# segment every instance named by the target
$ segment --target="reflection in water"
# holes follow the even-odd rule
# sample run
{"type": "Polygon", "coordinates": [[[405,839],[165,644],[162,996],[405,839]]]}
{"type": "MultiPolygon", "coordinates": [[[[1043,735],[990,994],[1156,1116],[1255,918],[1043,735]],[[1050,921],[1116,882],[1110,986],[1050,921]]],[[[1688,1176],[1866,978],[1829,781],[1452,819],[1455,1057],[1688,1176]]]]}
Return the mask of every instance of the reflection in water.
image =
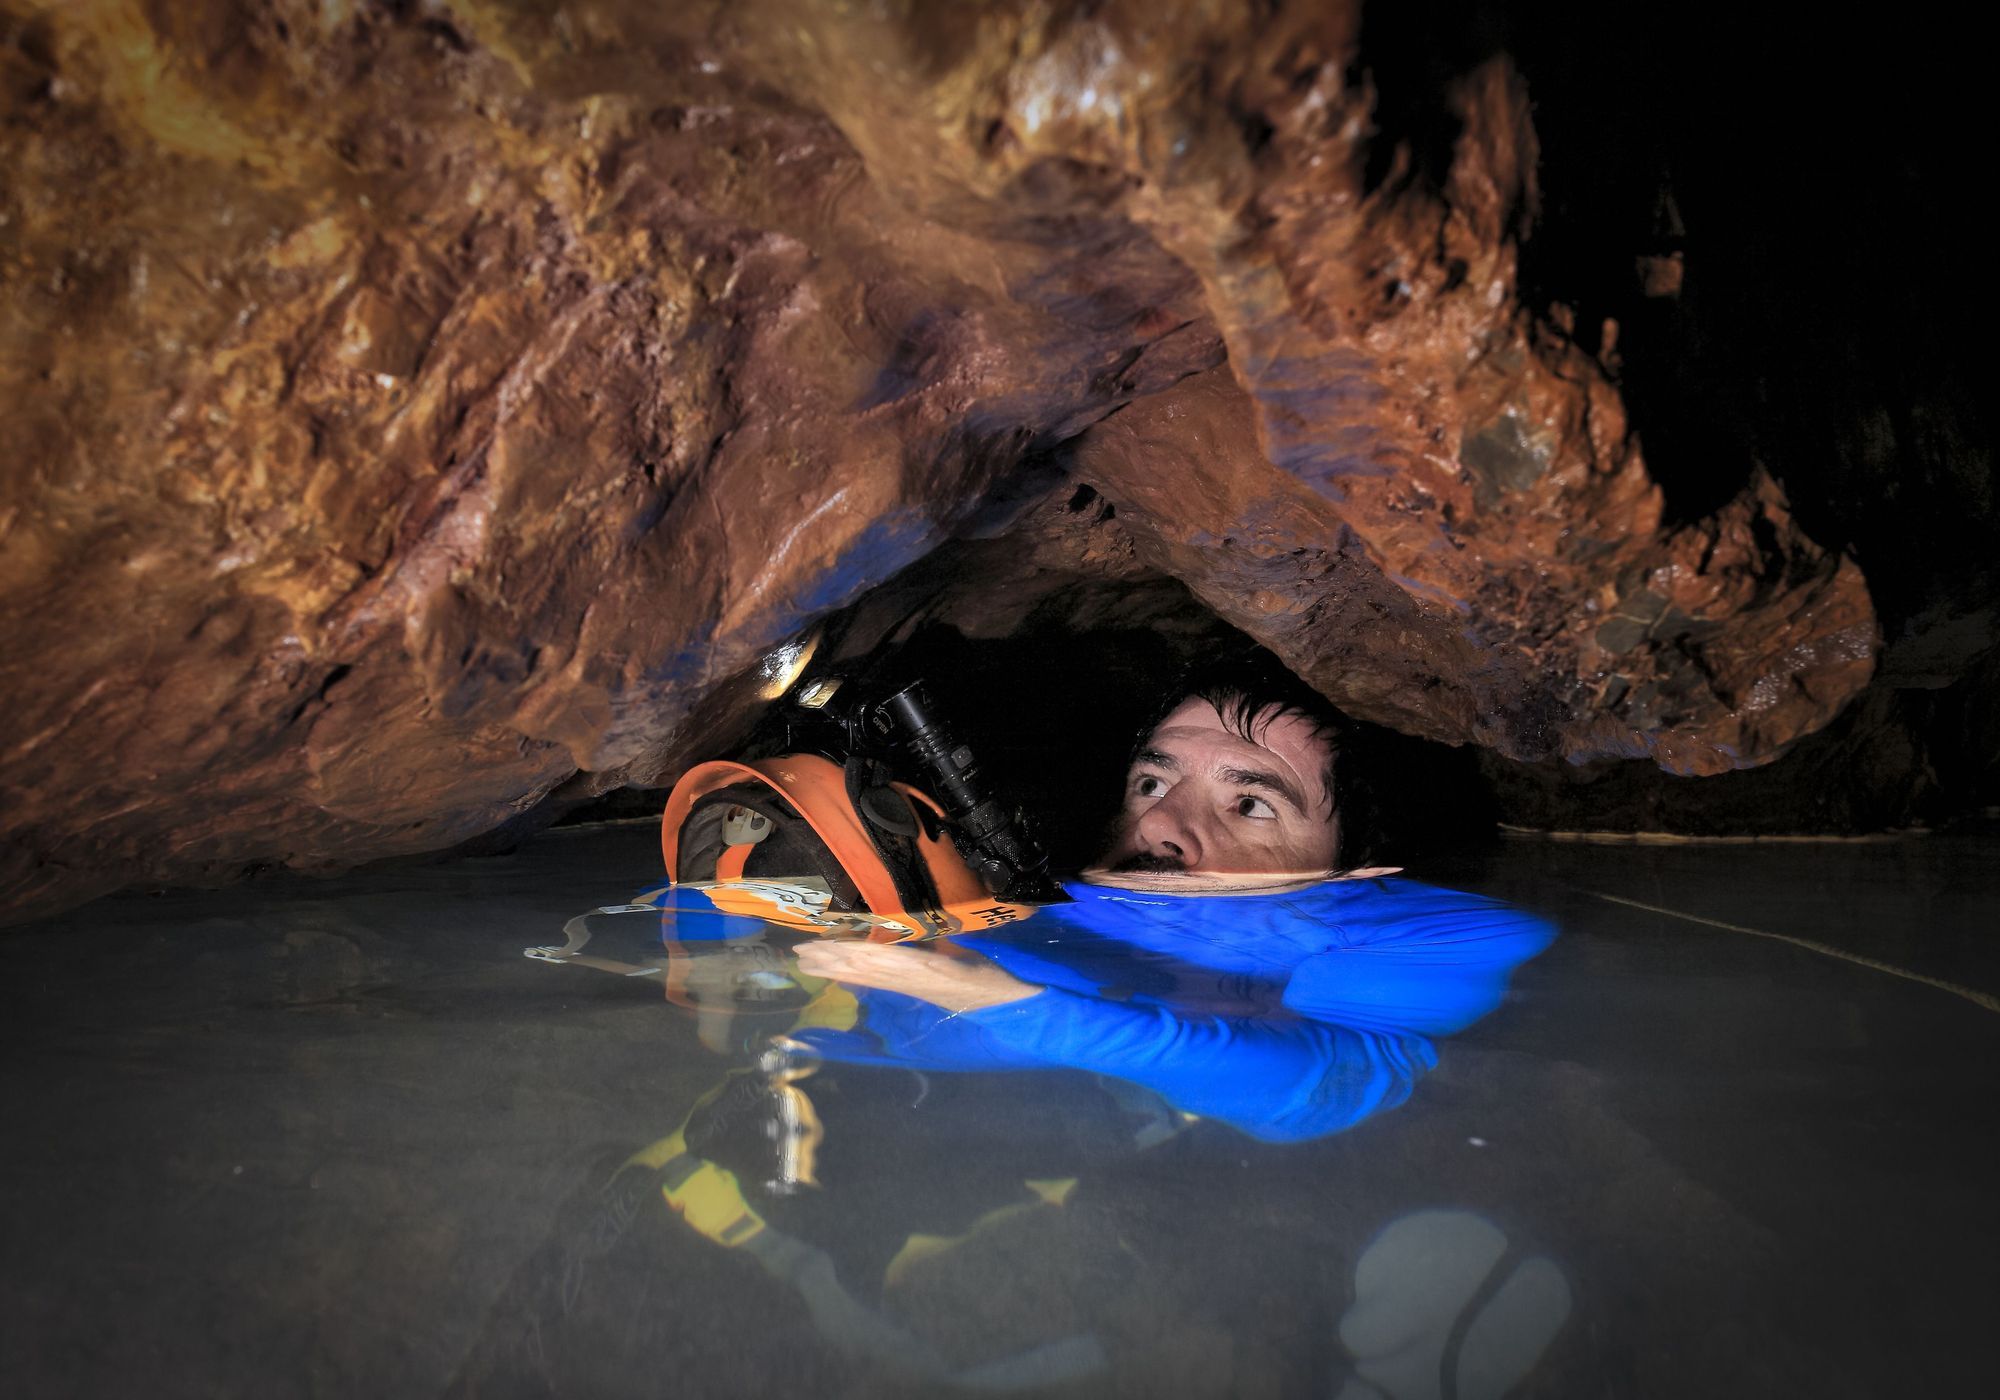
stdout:
{"type": "MultiPolygon", "coordinates": [[[[669,1001],[693,1014],[701,1044],[730,1063],[719,1084],[666,1136],[625,1159],[596,1196],[629,1224],[637,1200],[663,1201],[695,1235],[786,1284],[823,1338],[844,1355],[928,1385],[997,1390],[1043,1387],[1102,1371],[1107,1353],[1088,1331],[1009,1348],[942,1349],[895,1316],[897,1301],[940,1288],[940,1260],[1003,1250],[1009,1237],[1050,1238],[1081,1175],[1164,1144],[1205,1119],[1264,1142],[1300,1142],[1338,1132],[1403,1101],[1438,1058],[1435,1043],[1497,1007],[1511,971],[1554,937],[1546,923],[1494,901],[1401,880],[1334,881],[1273,893],[1191,898],[1072,884],[1072,902],[921,956],[983,957],[1039,991],[1004,1005],[956,1013],[897,992],[843,986],[801,973],[791,948],[840,921],[810,883],[668,888],[569,923],[566,944],[529,955],[659,983],[669,1001]],[[881,1152],[912,1118],[923,1118],[929,1159],[960,1156],[947,1209],[910,1191],[823,1178],[822,1151],[881,1152]],[[954,1106],[944,1083],[995,1084],[994,1074],[1031,1078],[1036,1111],[995,1112],[990,1096],[954,1106]],[[814,1085],[833,1066],[853,1067],[830,1098],[814,1085]]],[[[1357,1262],[1329,1384],[1346,1398],[1499,1395],[1532,1366],[1568,1312],[1567,1284],[1548,1259],[1514,1259],[1496,1227],[1464,1211],[1423,1211],[1388,1224],[1357,1262]]]]}

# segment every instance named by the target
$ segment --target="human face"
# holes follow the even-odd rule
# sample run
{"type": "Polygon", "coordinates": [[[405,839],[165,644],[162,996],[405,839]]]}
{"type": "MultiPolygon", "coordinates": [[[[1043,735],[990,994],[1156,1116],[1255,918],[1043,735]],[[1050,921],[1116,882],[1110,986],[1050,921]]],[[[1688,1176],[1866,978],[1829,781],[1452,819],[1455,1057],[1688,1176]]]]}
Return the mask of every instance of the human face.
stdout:
{"type": "Polygon", "coordinates": [[[1323,779],[1329,755],[1326,740],[1314,736],[1312,723],[1295,714],[1253,724],[1249,740],[1229,727],[1211,702],[1192,697],[1169,714],[1147,739],[1127,774],[1123,807],[1102,865],[1113,871],[1209,873],[1300,873],[1332,870],[1338,853],[1339,825],[1323,779]]]}

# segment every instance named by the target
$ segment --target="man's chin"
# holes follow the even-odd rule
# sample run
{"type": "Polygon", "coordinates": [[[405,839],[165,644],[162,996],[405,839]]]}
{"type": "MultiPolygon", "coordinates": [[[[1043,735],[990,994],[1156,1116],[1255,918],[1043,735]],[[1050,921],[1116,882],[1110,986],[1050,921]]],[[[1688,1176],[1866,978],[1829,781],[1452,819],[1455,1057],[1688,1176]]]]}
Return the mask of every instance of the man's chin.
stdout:
{"type": "Polygon", "coordinates": [[[1203,893],[1261,893],[1297,888],[1326,880],[1332,872],[1321,870],[1297,872],[1281,871],[1233,872],[1191,870],[1172,862],[1160,863],[1153,859],[1141,863],[1128,858],[1082,871],[1079,877],[1083,883],[1138,892],[1192,894],[1203,893]]]}

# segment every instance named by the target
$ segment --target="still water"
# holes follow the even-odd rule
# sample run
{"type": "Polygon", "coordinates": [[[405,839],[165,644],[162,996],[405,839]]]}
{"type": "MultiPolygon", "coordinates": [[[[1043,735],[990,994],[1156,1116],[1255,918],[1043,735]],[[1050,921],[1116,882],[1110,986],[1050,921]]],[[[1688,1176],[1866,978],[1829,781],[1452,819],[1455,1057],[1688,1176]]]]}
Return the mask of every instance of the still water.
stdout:
{"type": "Polygon", "coordinates": [[[1512,842],[1387,880],[1274,899],[1167,903],[1102,892],[986,937],[983,952],[1049,994],[964,1016],[799,975],[784,937],[655,895],[656,832],[645,826],[552,834],[506,858],[111,901],[5,934],[0,1373],[9,1394],[320,1395],[934,1394],[1280,1396],[1904,1395],[1984,1391],[2000,1280],[2000,1196],[1991,1184],[2000,1070],[2000,857],[1985,833],[1869,845],[1642,848],[1512,842]],[[598,905],[670,904],[578,918],[598,905]]]}

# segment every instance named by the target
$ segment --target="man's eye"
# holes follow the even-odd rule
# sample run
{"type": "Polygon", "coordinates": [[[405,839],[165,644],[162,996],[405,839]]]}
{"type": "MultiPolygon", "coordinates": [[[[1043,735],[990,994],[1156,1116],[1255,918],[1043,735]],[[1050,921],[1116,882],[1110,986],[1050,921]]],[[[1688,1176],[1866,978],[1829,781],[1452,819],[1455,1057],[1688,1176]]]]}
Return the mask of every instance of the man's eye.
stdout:
{"type": "Polygon", "coordinates": [[[1277,814],[1274,807],[1266,799],[1246,794],[1236,798],[1235,809],[1238,816],[1253,819],[1264,820],[1275,819],[1277,814]]]}
{"type": "Polygon", "coordinates": [[[1167,789],[1167,785],[1161,778],[1149,775],[1140,775],[1133,781],[1133,793],[1141,797],[1156,797],[1162,795],[1167,789]]]}

